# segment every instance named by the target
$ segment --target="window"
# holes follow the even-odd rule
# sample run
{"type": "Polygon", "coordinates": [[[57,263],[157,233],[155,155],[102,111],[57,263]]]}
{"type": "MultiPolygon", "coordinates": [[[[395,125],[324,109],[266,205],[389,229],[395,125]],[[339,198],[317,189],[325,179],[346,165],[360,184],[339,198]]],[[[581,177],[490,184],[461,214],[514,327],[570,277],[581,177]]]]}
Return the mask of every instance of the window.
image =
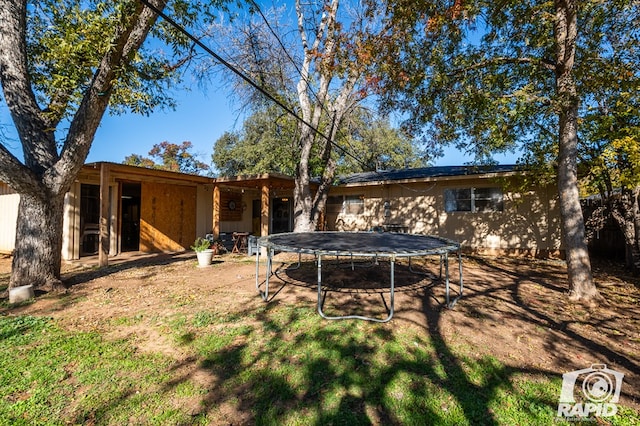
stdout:
{"type": "Polygon", "coordinates": [[[343,207],[343,212],[346,214],[359,215],[364,214],[364,196],[345,196],[343,207]]]}
{"type": "Polygon", "coordinates": [[[342,210],[343,198],[342,196],[329,196],[327,199],[325,208],[326,214],[337,214],[341,213],[342,210]]]}
{"type": "Polygon", "coordinates": [[[327,198],[326,207],[326,213],[329,214],[341,214],[339,213],[354,215],[359,215],[364,214],[364,196],[360,195],[356,195],[354,196],[331,196],[327,198]]]}
{"type": "Polygon", "coordinates": [[[470,188],[446,189],[444,193],[445,199],[445,208],[446,212],[453,212],[457,211],[464,212],[488,212],[503,211],[503,196],[501,188],[494,187],[490,188],[470,188]]]}

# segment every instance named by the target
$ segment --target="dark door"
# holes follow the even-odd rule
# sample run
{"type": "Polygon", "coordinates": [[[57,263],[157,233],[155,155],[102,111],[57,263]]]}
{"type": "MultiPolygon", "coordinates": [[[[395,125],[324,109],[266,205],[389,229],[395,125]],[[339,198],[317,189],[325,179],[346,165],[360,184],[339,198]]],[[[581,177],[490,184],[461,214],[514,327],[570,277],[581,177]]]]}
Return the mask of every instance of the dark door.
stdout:
{"type": "Polygon", "coordinates": [[[80,246],[80,256],[94,255],[98,252],[99,236],[100,204],[100,189],[99,185],[81,184],[80,217],[80,227],[81,231],[80,246]]]}
{"type": "Polygon", "coordinates": [[[140,183],[122,183],[121,200],[121,251],[138,251],[140,242],[140,217],[141,195],[141,187],[140,183]]]}
{"type": "Polygon", "coordinates": [[[276,198],[272,200],[272,226],[271,233],[274,234],[278,233],[291,232],[292,228],[291,217],[291,203],[289,198],[276,198]]]}

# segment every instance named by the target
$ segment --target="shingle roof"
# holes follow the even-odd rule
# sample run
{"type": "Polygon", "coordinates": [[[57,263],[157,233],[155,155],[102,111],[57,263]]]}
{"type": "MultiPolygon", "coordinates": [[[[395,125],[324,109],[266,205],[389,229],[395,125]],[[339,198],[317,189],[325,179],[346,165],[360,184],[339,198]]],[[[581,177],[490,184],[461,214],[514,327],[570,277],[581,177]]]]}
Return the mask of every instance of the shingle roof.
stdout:
{"type": "Polygon", "coordinates": [[[506,173],[521,170],[518,165],[488,165],[486,166],[442,166],[382,171],[357,173],[345,176],[338,177],[338,185],[369,182],[405,180],[426,178],[449,177],[494,173],[506,173]]]}

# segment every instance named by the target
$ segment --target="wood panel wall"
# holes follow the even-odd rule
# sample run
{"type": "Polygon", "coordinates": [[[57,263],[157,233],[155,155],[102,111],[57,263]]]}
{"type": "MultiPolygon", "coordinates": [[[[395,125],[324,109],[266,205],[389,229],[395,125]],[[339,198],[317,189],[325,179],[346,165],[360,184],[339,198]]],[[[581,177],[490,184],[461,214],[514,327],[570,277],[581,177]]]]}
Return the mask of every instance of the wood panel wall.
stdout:
{"type": "Polygon", "coordinates": [[[187,250],[194,242],[196,235],[196,204],[197,194],[196,187],[177,185],[143,182],[141,188],[140,250],[147,252],[178,251],[187,250]]]}

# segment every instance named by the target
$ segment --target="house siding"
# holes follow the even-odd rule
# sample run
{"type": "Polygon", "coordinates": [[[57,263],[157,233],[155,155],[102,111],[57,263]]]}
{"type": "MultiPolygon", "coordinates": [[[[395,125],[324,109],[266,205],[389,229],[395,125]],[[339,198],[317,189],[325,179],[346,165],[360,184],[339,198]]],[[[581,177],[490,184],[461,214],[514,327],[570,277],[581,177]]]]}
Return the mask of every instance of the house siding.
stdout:
{"type": "Polygon", "coordinates": [[[187,250],[196,238],[196,229],[197,213],[196,206],[197,192],[196,187],[158,183],[142,182],[140,229],[140,251],[147,252],[159,252],[182,251],[187,250]]]}
{"type": "Polygon", "coordinates": [[[435,235],[458,241],[463,247],[486,252],[500,252],[511,251],[538,256],[557,255],[561,248],[561,233],[555,192],[549,187],[537,188],[524,194],[509,191],[501,184],[490,179],[474,178],[439,182],[431,182],[339,187],[332,189],[331,196],[341,195],[362,196],[364,200],[364,213],[359,215],[341,213],[327,214],[325,227],[329,230],[364,231],[382,227],[401,230],[412,233],[435,235]],[[445,189],[469,188],[503,187],[504,211],[484,212],[446,212],[444,195],[445,189]],[[390,206],[385,216],[385,202],[390,206]]]}
{"type": "Polygon", "coordinates": [[[16,233],[16,226],[20,196],[7,185],[7,184],[0,182],[0,214],[2,218],[0,226],[0,253],[11,253],[14,249],[16,233]]]}
{"type": "MultiPolygon", "coordinates": [[[[323,225],[326,230],[365,231],[381,226],[410,233],[436,235],[458,241],[467,249],[491,252],[515,252],[534,255],[561,254],[561,234],[557,196],[555,186],[534,188],[522,193],[510,190],[509,179],[520,180],[519,174],[503,170],[491,173],[460,175],[428,175],[429,169],[424,169],[419,173],[409,170],[397,172],[397,180],[374,181],[372,177],[365,181],[355,179],[331,188],[330,197],[351,195],[355,214],[327,210],[323,225]],[[503,211],[485,212],[446,212],[444,194],[447,189],[467,188],[503,187],[503,211]]],[[[291,198],[292,178],[271,175],[216,179],[110,164],[110,256],[120,252],[121,187],[123,183],[140,183],[140,252],[187,251],[196,237],[206,235],[212,231],[229,234],[236,231],[251,232],[257,235],[264,234],[267,227],[271,233],[272,219],[265,214],[271,202],[279,197],[291,198]],[[233,197],[235,209],[229,209],[229,201],[233,197]],[[216,202],[215,193],[220,197],[216,202]]],[[[100,164],[85,165],[64,201],[63,260],[79,259],[82,236],[80,204],[81,184],[99,185],[100,164]]],[[[11,252],[14,246],[19,195],[0,182],[0,251],[11,252]]],[[[460,172],[443,168],[437,172],[460,172]]]]}

